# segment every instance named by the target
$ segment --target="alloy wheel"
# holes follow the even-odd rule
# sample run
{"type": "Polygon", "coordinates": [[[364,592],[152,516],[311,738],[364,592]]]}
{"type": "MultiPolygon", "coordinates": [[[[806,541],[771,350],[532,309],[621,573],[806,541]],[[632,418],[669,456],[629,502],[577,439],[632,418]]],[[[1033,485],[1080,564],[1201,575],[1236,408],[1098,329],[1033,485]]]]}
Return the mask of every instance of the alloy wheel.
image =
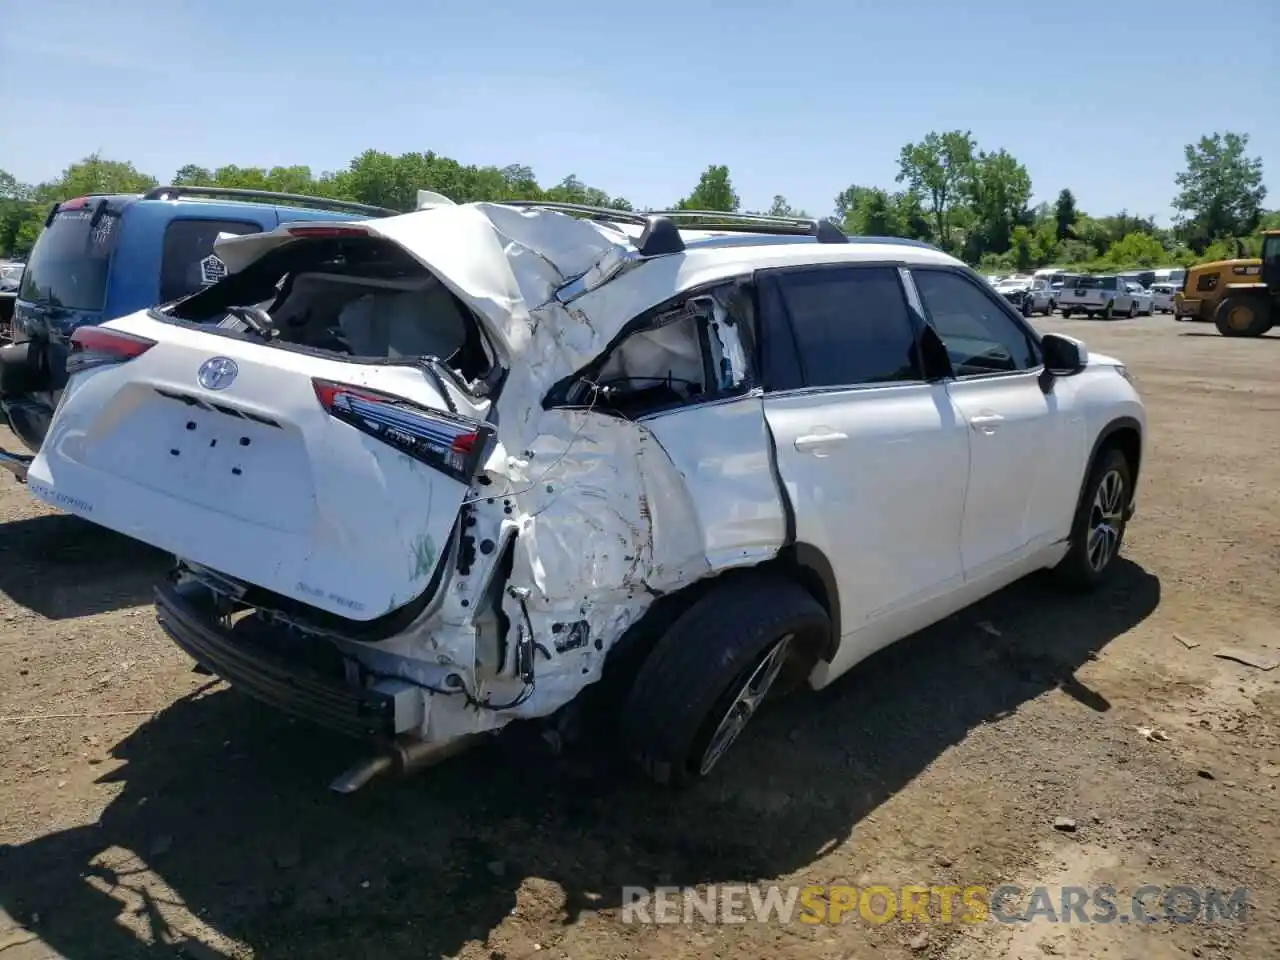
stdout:
{"type": "Polygon", "coordinates": [[[1125,481],[1118,470],[1110,470],[1103,476],[1097,487],[1090,513],[1086,545],[1086,555],[1090,568],[1095,572],[1101,572],[1113,558],[1118,549],[1123,523],[1124,495],[1125,481]]]}
{"type": "Polygon", "coordinates": [[[785,634],[765,654],[740,687],[726,710],[710,740],[700,763],[700,773],[704,775],[710,771],[738,737],[776,681],[785,662],[794,634],[785,634]]]}

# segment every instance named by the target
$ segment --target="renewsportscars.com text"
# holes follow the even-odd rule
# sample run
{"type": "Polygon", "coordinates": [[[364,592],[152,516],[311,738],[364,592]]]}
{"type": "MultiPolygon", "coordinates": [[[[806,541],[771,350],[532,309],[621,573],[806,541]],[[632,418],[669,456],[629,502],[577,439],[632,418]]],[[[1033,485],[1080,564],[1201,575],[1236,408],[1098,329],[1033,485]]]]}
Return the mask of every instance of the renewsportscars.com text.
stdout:
{"type": "Polygon", "coordinates": [[[958,924],[1001,923],[1211,923],[1243,921],[1248,907],[1248,892],[1244,887],[1228,891],[1187,885],[1144,885],[1124,894],[1112,886],[1001,886],[876,885],[861,887],[846,885],[712,885],[695,888],[667,887],[623,887],[621,922],[639,924],[743,923],[747,922],[825,924],[861,922],[879,924],[890,922],[958,924]]]}

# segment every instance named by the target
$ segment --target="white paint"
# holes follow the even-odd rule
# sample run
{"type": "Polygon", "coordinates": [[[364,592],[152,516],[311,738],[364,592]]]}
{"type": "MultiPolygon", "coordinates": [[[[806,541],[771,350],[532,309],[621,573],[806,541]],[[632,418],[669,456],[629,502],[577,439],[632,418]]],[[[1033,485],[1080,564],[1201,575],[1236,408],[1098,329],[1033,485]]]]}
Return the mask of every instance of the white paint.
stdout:
{"type": "MultiPolygon", "coordinates": [[[[349,363],[221,337],[138,313],[106,325],[157,340],[159,345],[130,363],[77,374],[31,473],[33,493],[56,506],[92,505],[91,519],[210,568],[355,620],[371,620],[422,593],[434,565],[417,562],[428,544],[447,573],[435,598],[407,630],[374,646],[337,637],[337,643],[373,671],[443,691],[455,677],[468,695],[423,692],[421,736],[438,741],[553,712],[597,679],[612,645],[658,596],[730,568],[769,560],[787,543],[789,508],[798,540],[825,553],[836,574],[842,632],[838,654],[810,678],[820,688],[875,650],[1060,557],[1093,438],[1117,415],[1145,421],[1140,401],[1112,358],[1093,356],[1083,373],[1060,379],[1046,396],[1032,374],[763,396],[759,391],[628,420],[594,408],[543,410],[548,388],[595,360],[632,318],[696,286],[750,274],[755,267],[880,260],[952,266],[957,262],[934,249],[872,243],[692,246],[682,254],[640,261],[632,244],[637,230],[493,204],[431,205],[426,210],[361,225],[409,250],[477,314],[509,374],[495,407],[450,388],[453,401],[479,420],[496,414],[497,442],[476,485],[467,488],[328,417],[315,400],[311,377],[370,386],[440,410],[445,399],[417,369],[349,363]],[[501,663],[484,626],[482,598],[503,550],[514,537],[514,564],[500,603],[514,635],[527,629],[538,644],[535,688],[526,692],[509,653],[501,663]],[[234,404],[280,422],[279,429],[226,420],[251,441],[238,477],[224,448],[185,448],[188,419],[199,433],[227,429],[217,414],[194,412],[156,396],[154,387],[234,404]],[[497,544],[462,576],[444,544],[464,503],[474,516],[473,536],[497,544]],[[216,353],[236,360],[241,374],[231,389],[210,395],[194,382],[200,363],[216,353]],[[554,627],[583,621],[591,642],[560,652],[554,627]]],[[[284,229],[218,241],[217,253],[233,273],[293,238],[284,229]]],[[[744,382],[749,350],[718,307],[709,334],[731,384],[744,382]]],[[[683,343],[667,329],[641,336],[617,365],[685,362],[683,343]]]]}

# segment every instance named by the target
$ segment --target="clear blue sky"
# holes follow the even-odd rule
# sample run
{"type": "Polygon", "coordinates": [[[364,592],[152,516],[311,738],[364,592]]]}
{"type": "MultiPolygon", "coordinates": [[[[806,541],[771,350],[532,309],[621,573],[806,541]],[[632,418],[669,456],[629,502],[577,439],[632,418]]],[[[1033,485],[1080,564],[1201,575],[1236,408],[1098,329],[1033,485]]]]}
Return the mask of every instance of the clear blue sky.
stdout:
{"type": "Polygon", "coordinates": [[[1072,0],[1067,4],[1003,0],[741,0],[642,0],[633,3],[485,0],[373,0],[329,5],[315,0],[29,0],[7,4],[0,35],[0,167],[29,182],[47,179],[91,151],[130,161],[163,181],[180,166],[309,164],[315,172],[340,168],[366,147],[395,153],[432,150],[470,164],[528,163],[545,185],[569,174],[645,206],[669,205],[690,190],[707,164],[727,163],[745,208],[766,208],[775,192],[816,214],[830,211],[834,194],[851,183],[892,187],[901,145],[933,129],[970,128],[982,148],[1007,148],[1030,169],[1037,201],[1069,186],[1089,213],[1130,212],[1166,220],[1184,145],[1215,129],[1249,133],[1251,151],[1265,158],[1269,207],[1280,207],[1280,0],[1242,0],[1220,15],[1202,0],[1072,0]]]}

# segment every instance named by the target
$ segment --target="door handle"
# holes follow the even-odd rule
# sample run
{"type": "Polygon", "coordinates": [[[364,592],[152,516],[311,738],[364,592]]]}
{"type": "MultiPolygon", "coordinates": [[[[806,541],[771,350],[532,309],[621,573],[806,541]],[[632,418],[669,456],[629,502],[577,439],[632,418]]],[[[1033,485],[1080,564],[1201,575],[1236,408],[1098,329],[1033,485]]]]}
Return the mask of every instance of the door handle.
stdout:
{"type": "Polygon", "coordinates": [[[823,455],[826,448],[843,443],[848,440],[848,435],[842,432],[830,431],[821,433],[803,435],[795,439],[794,448],[799,452],[812,452],[819,456],[823,455]]]}
{"type": "Polygon", "coordinates": [[[973,429],[986,434],[992,434],[998,425],[1004,418],[998,414],[993,413],[989,414],[982,414],[971,417],[969,422],[973,429]]]}

